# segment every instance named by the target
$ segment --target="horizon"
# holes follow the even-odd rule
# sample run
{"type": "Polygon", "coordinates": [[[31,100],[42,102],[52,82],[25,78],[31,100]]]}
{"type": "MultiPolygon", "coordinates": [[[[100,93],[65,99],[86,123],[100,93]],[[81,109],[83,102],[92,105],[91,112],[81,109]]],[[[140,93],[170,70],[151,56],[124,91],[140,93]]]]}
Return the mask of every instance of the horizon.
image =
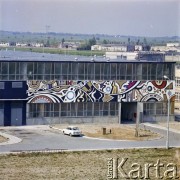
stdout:
{"type": "MultiPolygon", "coordinates": [[[[48,34],[54,33],[55,34],[62,34],[69,35],[67,34],[72,35],[79,35],[94,36],[98,35],[103,36],[117,37],[115,36],[123,37],[131,37],[146,38],[171,38],[175,37],[180,38],[180,35],[175,36],[171,35],[173,36],[144,36],[132,35],[128,35],[112,34],[99,34],[101,33],[94,34],[90,34],[78,33],[74,33],[60,32],[56,32],[50,31],[52,32],[48,32],[48,34]]],[[[12,31],[0,30],[0,32],[15,33],[20,33],[18,34],[23,33],[38,34],[44,34],[45,36],[46,32],[38,32],[22,31],[12,31]]]]}

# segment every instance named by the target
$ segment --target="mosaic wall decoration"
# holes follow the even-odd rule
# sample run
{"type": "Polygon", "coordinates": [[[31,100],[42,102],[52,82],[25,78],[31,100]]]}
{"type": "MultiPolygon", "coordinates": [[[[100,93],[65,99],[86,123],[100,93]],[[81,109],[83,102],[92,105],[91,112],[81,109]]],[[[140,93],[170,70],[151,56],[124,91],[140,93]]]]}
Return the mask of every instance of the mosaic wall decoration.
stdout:
{"type": "Polygon", "coordinates": [[[121,81],[123,80],[115,81],[56,81],[58,80],[50,81],[36,81],[27,81],[28,90],[27,91],[28,99],[28,103],[57,103],[62,102],[66,103],[71,102],[108,102],[112,101],[117,102],[134,102],[138,101],[142,102],[153,101],[166,101],[169,99],[173,100],[175,96],[175,86],[174,81],[121,81]]]}

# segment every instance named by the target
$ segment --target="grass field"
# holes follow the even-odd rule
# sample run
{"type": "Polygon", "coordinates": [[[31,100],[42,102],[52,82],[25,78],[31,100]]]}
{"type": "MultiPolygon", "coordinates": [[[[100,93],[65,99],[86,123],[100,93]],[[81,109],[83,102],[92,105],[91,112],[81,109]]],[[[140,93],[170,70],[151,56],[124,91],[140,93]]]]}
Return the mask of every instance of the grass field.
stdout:
{"type": "Polygon", "coordinates": [[[68,50],[56,48],[41,48],[43,47],[39,48],[25,47],[9,47],[7,48],[0,48],[3,49],[13,50],[16,49],[18,51],[34,52],[43,53],[59,54],[73,55],[90,56],[95,56],[93,55],[102,56],[106,53],[101,51],[96,51],[80,50],[76,51],[78,50],[68,50]]]}
{"type": "MultiPolygon", "coordinates": [[[[168,163],[174,163],[170,165],[176,166],[176,171],[170,172],[169,172],[168,176],[180,176],[180,148],[175,149],[150,149],[116,150],[94,151],[71,152],[49,153],[25,153],[13,155],[0,155],[0,180],[25,180],[36,179],[41,180],[45,179],[60,180],[103,180],[107,179],[108,169],[107,162],[108,164],[108,158],[112,158],[116,159],[119,158],[118,165],[122,160],[122,158],[128,158],[126,162],[123,166],[124,171],[128,174],[132,167],[130,166],[134,163],[139,164],[142,168],[142,176],[144,176],[145,164],[149,164],[151,163],[155,165],[159,159],[160,163],[165,165],[161,167],[159,172],[160,176],[165,177],[164,173],[166,172],[168,163]],[[173,172],[176,173],[173,175],[173,172]]],[[[157,179],[155,167],[151,167],[149,170],[149,177],[154,180],[157,179]]],[[[119,179],[125,179],[121,175],[118,171],[119,179]]],[[[134,176],[138,174],[135,173],[134,176]]]]}

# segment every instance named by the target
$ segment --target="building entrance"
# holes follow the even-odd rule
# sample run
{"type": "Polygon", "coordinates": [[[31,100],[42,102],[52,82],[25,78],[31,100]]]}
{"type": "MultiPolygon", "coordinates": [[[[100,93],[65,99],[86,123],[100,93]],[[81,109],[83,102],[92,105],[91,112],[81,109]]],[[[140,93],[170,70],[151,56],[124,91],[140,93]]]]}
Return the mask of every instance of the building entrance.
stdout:
{"type": "Polygon", "coordinates": [[[131,123],[135,123],[136,122],[137,112],[137,102],[122,102],[121,105],[121,123],[129,123],[127,122],[131,123]]]}

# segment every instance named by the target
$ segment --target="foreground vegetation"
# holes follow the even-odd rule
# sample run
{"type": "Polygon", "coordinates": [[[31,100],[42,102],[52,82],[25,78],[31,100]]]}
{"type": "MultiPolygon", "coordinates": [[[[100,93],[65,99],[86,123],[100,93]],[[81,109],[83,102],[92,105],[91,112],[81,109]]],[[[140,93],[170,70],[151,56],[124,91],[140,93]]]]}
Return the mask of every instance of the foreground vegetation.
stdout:
{"type": "MultiPolygon", "coordinates": [[[[160,174],[164,179],[164,174],[166,170],[168,163],[172,163],[176,165],[177,171],[176,177],[180,175],[180,148],[172,149],[150,149],[116,150],[92,151],[65,152],[55,153],[27,153],[4,155],[0,155],[0,179],[6,180],[6,179],[10,180],[19,179],[23,180],[34,179],[45,179],[70,180],[74,179],[89,180],[102,180],[107,179],[108,167],[108,158],[119,158],[119,164],[123,158],[128,158],[126,163],[124,163],[123,168],[124,172],[128,173],[132,167],[133,162],[139,164],[142,168],[142,176],[144,173],[144,165],[152,163],[152,164],[156,164],[159,160],[165,166],[160,168],[160,174]]],[[[157,179],[155,169],[154,167],[151,167],[149,171],[150,172],[149,177],[154,180],[157,179]]],[[[169,172],[168,177],[173,176],[173,172],[169,172]]],[[[119,179],[126,179],[121,177],[121,175],[119,172],[119,179]]]]}

